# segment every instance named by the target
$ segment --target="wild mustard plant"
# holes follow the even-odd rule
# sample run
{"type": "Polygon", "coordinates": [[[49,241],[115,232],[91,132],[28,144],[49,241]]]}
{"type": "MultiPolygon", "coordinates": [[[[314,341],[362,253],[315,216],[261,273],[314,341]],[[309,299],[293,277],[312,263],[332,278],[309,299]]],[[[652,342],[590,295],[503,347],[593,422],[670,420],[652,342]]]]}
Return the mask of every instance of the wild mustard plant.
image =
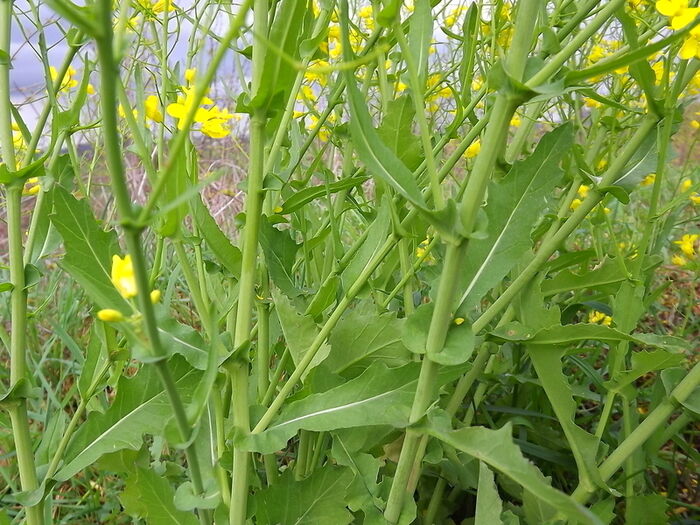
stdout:
{"type": "Polygon", "coordinates": [[[0,325],[2,477],[0,519],[11,523],[116,522],[229,524],[346,523],[669,523],[672,516],[697,517],[697,454],[692,453],[699,391],[697,289],[700,243],[697,99],[700,94],[700,9],[694,1],[456,1],[244,0],[237,2],[49,1],[51,20],[64,36],[65,57],[56,61],[44,4],[0,1],[0,180],[5,217],[0,288],[5,321],[0,325]],[[22,105],[10,87],[21,60],[12,54],[16,26],[36,29],[45,97],[22,105]]]}

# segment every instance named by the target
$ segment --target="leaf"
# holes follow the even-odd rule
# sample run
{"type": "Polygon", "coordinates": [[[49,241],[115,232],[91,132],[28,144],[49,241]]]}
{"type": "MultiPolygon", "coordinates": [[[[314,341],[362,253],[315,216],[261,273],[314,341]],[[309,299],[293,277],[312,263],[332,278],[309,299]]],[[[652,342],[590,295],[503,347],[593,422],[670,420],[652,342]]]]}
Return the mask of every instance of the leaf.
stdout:
{"type": "Polygon", "coordinates": [[[415,108],[409,95],[402,95],[388,103],[386,113],[377,131],[378,135],[387,146],[405,165],[409,170],[415,170],[421,162],[421,141],[413,132],[413,126],[415,115],[415,108]]]}
{"type": "Polygon", "coordinates": [[[112,256],[120,253],[115,231],[105,232],[96,221],[86,199],[78,200],[57,185],[54,190],[54,212],[51,216],[51,220],[63,239],[66,253],[60,264],[61,268],[70,274],[100,308],[114,308],[125,314],[132,310],[116,289],[111,281],[112,256]]]}
{"type": "Polygon", "coordinates": [[[193,513],[179,510],[174,505],[174,492],[168,480],[151,469],[136,468],[128,477],[126,481],[126,487],[119,498],[128,514],[145,519],[149,525],[197,525],[199,522],[193,513]]]}
{"type": "MultiPolygon", "coordinates": [[[[367,236],[362,244],[346,266],[341,275],[341,279],[344,289],[348,290],[356,281],[369,262],[378,251],[386,239],[389,230],[390,222],[390,214],[388,205],[384,205],[377,211],[377,216],[369,227],[367,236]]],[[[387,204],[385,199],[384,204],[387,204]]]]}
{"type": "Polygon", "coordinates": [[[632,158],[624,169],[623,174],[614,182],[614,186],[618,186],[629,192],[638,187],[641,181],[648,175],[656,172],[658,155],[657,148],[657,138],[655,133],[650,133],[636,151],[632,158]]]}
{"type": "MultiPolygon", "coordinates": [[[[350,114],[350,119],[349,123],[352,141],[359,157],[370,173],[378,177],[391,186],[405,198],[420,210],[427,210],[427,206],[416,181],[411,172],[406,166],[384,143],[375,129],[364,98],[358,89],[353,71],[349,68],[344,70],[350,114]]],[[[351,60],[347,29],[347,17],[345,17],[343,31],[343,42],[344,60],[351,60]]]]}
{"type": "Polygon", "coordinates": [[[526,488],[538,499],[555,507],[575,523],[599,524],[598,520],[583,506],[575,502],[572,498],[549,485],[540,471],[522,455],[520,448],[514,444],[511,436],[512,428],[510,423],[497,430],[480,427],[469,427],[458,430],[449,430],[442,421],[439,425],[434,422],[424,429],[427,433],[443,442],[476,458],[526,488]]]}
{"type": "Polygon", "coordinates": [[[338,465],[349,467],[355,475],[354,479],[348,488],[345,500],[351,510],[356,511],[362,508],[372,507],[381,511],[378,501],[379,486],[377,480],[383,461],[367,453],[352,449],[341,433],[333,433],[332,457],[338,465]]]}
{"type": "MultiPolygon", "coordinates": [[[[313,18],[307,3],[294,0],[281,0],[276,8],[274,19],[271,24],[269,31],[268,39],[276,48],[267,45],[264,60],[259,91],[254,94],[250,106],[254,108],[258,107],[274,111],[281,109],[286,102],[296,75],[296,70],[293,65],[288,59],[299,60],[299,44],[307,38],[313,18]]],[[[256,45],[265,46],[265,42],[256,42],[256,45]]]]}
{"type": "Polygon", "coordinates": [[[345,502],[345,490],[352,480],[353,475],[350,469],[328,465],[316,470],[309,478],[296,482],[290,469],[271,486],[256,493],[254,497],[256,523],[260,525],[312,525],[323,524],[344,525],[353,522],[353,515],[347,510],[345,502]]]}
{"type": "MultiPolygon", "coordinates": [[[[299,430],[325,431],[371,425],[389,425],[400,429],[408,424],[410,411],[416,388],[420,365],[414,362],[399,368],[390,369],[380,362],[375,362],[361,375],[339,386],[319,394],[314,394],[288,405],[266,430],[260,433],[234,437],[234,442],[243,449],[264,453],[271,453],[285,447],[286,441],[299,430]]],[[[441,385],[458,376],[463,367],[443,367],[436,382],[441,385]]]]}
{"type": "Polygon", "coordinates": [[[287,214],[295,212],[314,200],[318,199],[337,192],[355,187],[364,183],[369,178],[362,176],[351,176],[326,185],[309,186],[298,191],[285,200],[281,206],[282,210],[280,213],[287,214]]]}
{"type": "Polygon", "coordinates": [[[263,250],[271,279],[282,292],[289,297],[294,297],[300,295],[296,287],[293,272],[293,268],[296,256],[299,246],[292,238],[288,231],[281,231],[274,227],[266,220],[262,220],[260,228],[260,244],[263,250]]]}
{"type": "Polygon", "coordinates": [[[541,384],[563,430],[577,464],[580,484],[588,490],[593,491],[596,487],[607,488],[597,468],[597,454],[599,443],[599,439],[575,424],[576,404],[573,398],[573,391],[562,370],[561,360],[564,354],[564,349],[554,349],[548,346],[526,345],[527,350],[541,384]]]}
{"type": "Polygon", "coordinates": [[[492,472],[484,462],[479,462],[479,478],[474,525],[502,525],[501,517],[502,507],[502,502],[499,496],[492,472]]]}
{"type": "MultiPolygon", "coordinates": [[[[180,228],[182,221],[186,215],[188,207],[187,202],[183,202],[175,206],[171,206],[187,189],[190,178],[195,181],[199,178],[196,172],[190,176],[188,172],[188,151],[194,149],[188,139],[187,147],[179,148],[177,157],[174,161],[174,169],[171,171],[169,179],[161,195],[160,204],[163,209],[168,208],[167,212],[160,216],[157,226],[158,233],[165,237],[171,237],[176,235],[180,228]]],[[[192,153],[195,158],[192,166],[197,169],[196,155],[192,153]]]]}
{"type": "MultiPolygon", "coordinates": [[[[272,294],[277,315],[294,363],[298,365],[311,345],[318,335],[320,330],[311,316],[302,314],[296,310],[288,298],[273,289],[272,294]]],[[[318,351],[302,376],[302,382],[311,370],[320,364],[328,356],[331,347],[325,342],[318,351]]]]}
{"type": "Polygon", "coordinates": [[[166,310],[161,310],[158,319],[158,330],[160,334],[163,347],[166,348],[169,355],[180,354],[195,368],[199,370],[206,369],[208,357],[209,347],[205,342],[197,331],[191,327],[180,323],[173,318],[171,313],[166,310]]]}
{"type": "Polygon", "coordinates": [[[372,362],[380,361],[390,367],[396,367],[408,363],[411,359],[411,354],[400,340],[405,319],[397,319],[396,314],[388,312],[377,314],[376,308],[370,301],[364,301],[341,317],[330,338],[331,350],[324,364],[335,373],[356,376],[372,362]]]}
{"type": "Polygon", "coordinates": [[[242,256],[239,249],[233,245],[227,236],[223,233],[205,205],[199,197],[191,200],[191,208],[194,220],[199,230],[205,241],[219,262],[236,278],[240,277],[242,256]]]}
{"type": "MultiPolygon", "coordinates": [[[[155,368],[151,366],[144,366],[133,378],[121,377],[118,384],[116,397],[105,413],[93,412],[75,434],[66,451],[64,464],[54,477],[58,481],[65,481],[93,463],[104,454],[124,449],[136,450],[142,446],[144,434],[160,435],[172,416],[172,409],[155,368]]],[[[195,388],[201,373],[193,370],[182,358],[177,357],[170,360],[168,364],[177,388],[185,403],[195,388]]]]}
{"type": "Polygon", "coordinates": [[[630,384],[640,377],[641,377],[652,371],[678,366],[684,361],[685,357],[683,353],[671,353],[664,350],[655,350],[648,352],[644,351],[638,352],[633,352],[631,356],[631,368],[620,373],[615,380],[604,383],[605,387],[613,391],[619,391],[625,386],[630,384]]]}
{"type": "Polygon", "coordinates": [[[663,495],[657,494],[651,494],[649,495],[637,495],[626,498],[627,506],[625,514],[625,522],[630,524],[641,525],[663,525],[669,522],[667,514],[667,504],[666,499],[663,495]]]}
{"type": "MultiPolygon", "coordinates": [[[[607,259],[600,265],[593,270],[576,273],[569,270],[559,272],[554,278],[543,280],[542,291],[548,296],[581,289],[597,289],[605,286],[617,284],[629,278],[628,274],[624,272],[616,258],[607,259]]],[[[645,266],[645,271],[657,266],[663,259],[659,256],[651,256],[648,260],[645,266]]]]}
{"type": "MultiPolygon", "coordinates": [[[[661,372],[661,377],[664,388],[666,392],[667,396],[671,396],[677,385],[685,378],[688,373],[685,369],[679,367],[677,368],[670,368],[666,369],[661,372]]],[[[678,400],[682,406],[700,416],[700,386],[696,385],[692,392],[683,400],[678,400]]]]}
{"type": "Polygon", "coordinates": [[[414,11],[409,23],[409,32],[408,47],[418,72],[418,77],[421,87],[425,84],[428,67],[428,59],[433,31],[434,21],[431,10],[431,2],[427,1],[419,1],[415,3],[414,11]]]}
{"type": "Polygon", "coordinates": [[[82,400],[87,401],[93,392],[91,391],[96,385],[100,371],[104,368],[109,359],[108,350],[99,335],[98,330],[101,330],[104,325],[97,323],[93,325],[84,363],[82,367],[78,381],[78,389],[82,400]]]}
{"type": "MultiPolygon", "coordinates": [[[[460,325],[450,324],[443,348],[439,352],[428,355],[429,360],[445,365],[456,365],[466,362],[474,351],[475,339],[471,327],[467,322],[460,325]]],[[[427,338],[435,307],[435,303],[428,303],[419,306],[408,318],[405,324],[402,339],[407,348],[416,354],[426,354],[427,338]]]]}
{"type": "Polygon", "coordinates": [[[471,239],[468,244],[465,266],[459,282],[460,297],[458,303],[460,311],[465,312],[472,309],[488,291],[500,283],[521,257],[532,246],[530,231],[540,217],[546,196],[550,193],[563,174],[559,164],[572,145],[572,125],[566,124],[544,136],[531,156],[524,160],[516,162],[503,182],[491,184],[486,212],[488,219],[488,236],[484,239],[471,239]]]}
{"type": "Polygon", "coordinates": [[[591,340],[606,341],[620,341],[625,340],[648,346],[654,346],[671,350],[678,350],[682,351],[688,348],[688,343],[680,338],[672,336],[665,336],[654,334],[626,334],[614,328],[602,325],[583,323],[551,327],[540,330],[534,330],[517,322],[511,322],[493,331],[491,335],[504,340],[511,341],[529,342],[533,344],[548,345],[566,344],[575,341],[591,340]]]}

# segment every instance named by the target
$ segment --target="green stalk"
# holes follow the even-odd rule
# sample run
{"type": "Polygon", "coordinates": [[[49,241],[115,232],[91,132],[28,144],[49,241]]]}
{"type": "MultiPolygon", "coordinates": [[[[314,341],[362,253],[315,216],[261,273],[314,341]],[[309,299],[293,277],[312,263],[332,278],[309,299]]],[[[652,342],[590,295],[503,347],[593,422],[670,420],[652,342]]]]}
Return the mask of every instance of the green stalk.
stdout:
{"type": "Polygon", "coordinates": [[[265,430],[283,404],[286,398],[292,391],[326,339],[354,298],[364,286],[368,279],[384,258],[393,248],[396,239],[392,234],[367,264],[359,276],[340,301],[325,323],[294,371],[277,395],[252,431],[253,435],[265,430]]]}
{"type": "MultiPolygon", "coordinates": [[[[25,284],[24,252],[22,234],[22,210],[21,206],[23,186],[23,181],[17,180],[7,187],[6,196],[10,281],[13,286],[11,293],[10,376],[10,389],[16,387],[20,381],[29,381],[26,359],[27,303],[27,295],[25,284]]],[[[10,417],[22,491],[29,492],[39,488],[33,453],[27,411],[27,398],[18,398],[8,409],[10,417]]],[[[5,164],[13,171],[17,168],[12,134],[11,97],[9,74],[9,61],[2,60],[0,64],[0,149],[5,164]]],[[[1,0],[0,5],[0,49],[6,56],[10,56],[11,28],[13,2],[9,0],[1,0]]],[[[41,502],[26,508],[27,524],[32,525],[39,525],[43,523],[43,506],[41,502]]]]}
{"type": "MultiPolygon", "coordinates": [[[[250,342],[257,273],[258,241],[262,211],[263,197],[262,192],[265,163],[265,127],[267,120],[266,109],[260,108],[251,115],[249,166],[245,207],[246,220],[243,241],[241,275],[239,280],[238,301],[234,334],[234,350],[241,349],[250,342]]],[[[233,423],[236,431],[245,434],[250,433],[250,418],[248,392],[249,374],[249,352],[245,349],[230,367],[232,390],[233,423]]],[[[229,510],[229,520],[231,525],[245,525],[247,512],[249,452],[234,447],[231,495],[231,504],[229,510]]],[[[252,67],[251,95],[256,96],[261,87],[266,48],[263,38],[268,34],[268,0],[255,0],[254,5],[252,67]]]]}
{"type": "MultiPolygon", "coordinates": [[[[630,434],[608,457],[598,468],[603,481],[609,480],[628,458],[644,445],[647,440],[651,438],[681,404],[686,401],[700,384],[700,363],[697,363],[683,379],[673,390],[670,395],[659,404],[630,434]]],[[[586,503],[593,493],[579,485],[572,495],[575,500],[581,503],[586,503]]]]}
{"type": "Polygon", "coordinates": [[[436,208],[440,209],[444,207],[444,197],[436,166],[431,139],[432,135],[425,113],[425,101],[422,95],[425,86],[419,77],[419,70],[420,64],[416,64],[412,53],[403,31],[401,23],[398,19],[393,25],[393,32],[407,66],[411,95],[415,110],[415,118],[418,123],[426,167],[431,187],[431,192],[436,208]]]}
{"type": "MultiPolygon", "coordinates": [[[[101,0],[97,3],[99,20],[105,33],[96,40],[100,70],[100,77],[102,120],[107,164],[111,178],[111,186],[125,235],[128,252],[131,256],[138,293],[137,297],[145,331],[149,339],[155,366],[173,411],[182,442],[187,444],[186,453],[193,488],[197,494],[203,494],[203,484],[194,443],[190,443],[192,430],[188,421],[185,408],[167,364],[167,351],[163,348],[158,329],[154,309],[150,300],[149,275],[140,239],[141,229],[134,224],[135,215],[125,178],[116,112],[117,104],[116,80],[119,76],[118,64],[114,60],[111,1],[101,0]]],[[[210,512],[206,510],[199,510],[200,521],[203,525],[210,523],[210,512]]]]}
{"type": "MultiPolygon", "coordinates": [[[[409,421],[414,422],[422,417],[433,398],[437,365],[430,357],[440,352],[443,348],[452,317],[455,288],[466,243],[448,246],[426,344],[426,354],[422,361],[421,371],[409,421]]],[[[460,214],[464,236],[468,238],[475,228],[477,213],[482,204],[487,185],[498,157],[504,146],[512,116],[519,102],[517,97],[505,91],[498,95],[484,134],[484,147],[477,158],[460,203],[460,214]]],[[[406,489],[410,488],[409,477],[416,461],[420,434],[412,430],[407,430],[384,515],[389,523],[398,523],[407,495],[406,489]]],[[[512,46],[507,61],[509,73],[518,79],[522,78],[539,11],[540,0],[525,0],[519,2],[516,29],[512,46]]]]}

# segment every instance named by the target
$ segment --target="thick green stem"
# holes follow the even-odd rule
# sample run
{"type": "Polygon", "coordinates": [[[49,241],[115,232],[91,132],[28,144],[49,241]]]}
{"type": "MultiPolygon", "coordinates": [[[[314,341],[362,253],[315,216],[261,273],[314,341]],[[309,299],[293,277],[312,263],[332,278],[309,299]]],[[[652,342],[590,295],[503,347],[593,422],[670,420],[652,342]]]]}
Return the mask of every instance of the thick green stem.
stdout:
{"type": "MultiPolygon", "coordinates": [[[[7,188],[6,196],[8,241],[11,290],[10,379],[10,388],[15,387],[21,381],[29,381],[28,372],[26,363],[27,295],[25,288],[25,273],[23,249],[21,208],[23,181],[16,181],[7,188]]],[[[28,420],[26,398],[18,398],[9,411],[22,491],[26,492],[38,489],[38,484],[28,420]]],[[[5,164],[11,170],[16,170],[16,161],[13,141],[9,73],[9,63],[3,59],[0,63],[0,149],[5,164]]],[[[10,55],[12,9],[13,3],[9,0],[1,0],[0,5],[0,49],[6,56],[10,55]]],[[[43,524],[42,503],[26,508],[27,524],[32,525],[43,524]]]]}
{"type": "MultiPolygon", "coordinates": [[[[118,65],[114,58],[112,26],[112,3],[108,0],[101,0],[98,4],[99,21],[105,33],[97,41],[98,58],[101,66],[100,75],[102,122],[105,145],[106,160],[111,178],[111,185],[117,208],[125,233],[127,249],[132,261],[138,293],[137,297],[145,331],[148,337],[156,369],[172,408],[182,443],[188,443],[186,454],[193,488],[197,494],[203,494],[203,484],[197,455],[194,444],[190,443],[192,430],[186,414],[185,408],[167,364],[167,353],[162,345],[153,306],[150,299],[149,275],[143,250],[140,240],[140,229],[134,224],[135,212],[126,182],[122,157],[116,112],[117,104],[116,80],[119,75],[118,65]]],[[[200,510],[199,517],[203,525],[210,522],[210,511],[200,510]]]]}

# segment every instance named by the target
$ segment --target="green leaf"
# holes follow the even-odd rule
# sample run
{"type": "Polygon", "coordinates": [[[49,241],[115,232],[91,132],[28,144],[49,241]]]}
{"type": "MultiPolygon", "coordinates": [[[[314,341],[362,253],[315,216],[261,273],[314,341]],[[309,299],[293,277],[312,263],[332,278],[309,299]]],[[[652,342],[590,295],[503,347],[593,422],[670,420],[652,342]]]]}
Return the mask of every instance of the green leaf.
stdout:
{"type": "MultiPolygon", "coordinates": [[[[313,16],[306,2],[300,2],[296,0],[281,0],[277,5],[274,18],[269,31],[268,39],[277,49],[267,46],[260,83],[259,93],[254,93],[250,106],[276,111],[283,108],[291,91],[296,74],[296,70],[288,58],[296,60],[300,58],[300,43],[308,38],[313,16]]],[[[262,41],[258,45],[265,46],[262,41]]]]}
{"type": "Polygon", "coordinates": [[[318,199],[337,192],[355,187],[365,182],[369,178],[362,176],[352,176],[326,185],[322,185],[306,187],[295,193],[285,200],[281,207],[282,211],[279,213],[287,214],[295,212],[314,200],[318,199]]]}
{"type": "MultiPolygon", "coordinates": [[[[298,312],[289,299],[275,289],[271,289],[277,315],[294,363],[298,365],[320,331],[312,317],[298,312]]],[[[302,376],[303,381],[310,371],[324,361],[332,348],[325,342],[317,352],[302,376]]]]}
{"type": "Polygon", "coordinates": [[[633,157],[624,169],[623,174],[614,182],[613,186],[618,186],[629,192],[639,187],[640,182],[648,175],[656,172],[658,155],[657,146],[657,138],[655,133],[650,133],[641,145],[636,151],[633,157]]]}
{"type": "Polygon", "coordinates": [[[409,22],[408,47],[418,71],[418,77],[421,87],[425,85],[427,76],[429,52],[433,33],[434,20],[432,15],[430,1],[416,1],[414,10],[409,22]]]}
{"type": "Polygon", "coordinates": [[[78,200],[57,185],[54,190],[54,212],[51,216],[51,220],[63,239],[66,253],[60,264],[61,268],[70,274],[100,308],[113,308],[127,315],[132,310],[115,288],[111,280],[112,256],[120,253],[115,231],[105,232],[96,221],[86,199],[78,200]]]}
{"type": "Polygon", "coordinates": [[[573,391],[562,371],[562,364],[561,360],[565,351],[547,346],[527,345],[527,350],[541,384],[564,432],[570,448],[578,466],[579,481],[582,486],[591,491],[598,487],[607,488],[600,475],[597,465],[597,454],[599,443],[599,439],[578,426],[575,422],[575,418],[577,406],[573,398],[573,391]]]}
{"type": "Polygon", "coordinates": [[[239,249],[233,245],[227,236],[223,233],[205,205],[199,197],[191,200],[191,208],[194,220],[202,236],[212,252],[220,263],[236,278],[240,277],[242,256],[239,249]]]}
{"type": "Polygon", "coordinates": [[[99,378],[99,373],[105,366],[109,360],[108,351],[98,332],[104,326],[101,322],[93,325],[89,342],[87,348],[85,359],[78,381],[78,388],[81,397],[85,402],[89,399],[91,392],[99,378]]]}
{"type": "MultiPolygon", "coordinates": [[[[377,216],[374,221],[370,224],[365,240],[351,259],[344,270],[341,275],[341,279],[343,286],[346,291],[354,284],[373,256],[377,253],[386,239],[390,225],[390,209],[385,199],[382,204],[377,212],[377,216]]],[[[390,197],[385,196],[386,200],[390,197]]]]}
{"type": "Polygon", "coordinates": [[[353,515],[347,510],[345,502],[345,492],[353,477],[351,469],[326,466],[314,471],[312,476],[301,481],[296,481],[290,469],[271,486],[256,493],[254,499],[256,523],[260,525],[312,525],[323,524],[344,525],[353,522],[353,515]]]}
{"type": "Polygon", "coordinates": [[[132,516],[139,517],[145,519],[149,525],[197,525],[199,522],[193,513],[179,510],[174,506],[174,492],[167,478],[150,469],[136,468],[128,477],[126,481],[126,487],[120,496],[120,500],[126,512],[132,516]]]}
{"type": "Polygon", "coordinates": [[[493,430],[482,427],[471,427],[450,431],[443,421],[438,424],[434,422],[424,429],[429,434],[445,443],[478,459],[524,487],[540,500],[556,508],[575,523],[599,524],[598,520],[584,507],[565,494],[552,487],[537,468],[524,457],[518,446],[514,444],[511,436],[512,430],[510,423],[497,430],[493,430]]]}
{"type": "Polygon", "coordinates": [[[283,293],[289,297],[299,296],[299,292],[295,285],[295,279],[293,273],[293,268],[296,256],[299,246],[292,238],[289,231],[282,231],[276,228],[266,220],[262,220],[260,228],[260,244],[263,250],[269,273],[272,280],[275,284],[283,293]]]}
{"type": "MultiPolygon", "coordinates": [[[[411,172],[406,166],[384,143],[375,129],[370,115],[368,111],[366,101],[357,87],[355,77],[351,68],[344,71],[350,114],[350,128],[352,141],[360,159],[370,172],[391,186],[405,198],[420,210],[427,210],[427,206],[416,181],[411,172]]],[[[347,33],[347,20],[345,20],[343,31],[343,48],[345,60],[351,60],[349,43],[347,33]]]]}
{"type": "Polygon", "coordinates": [[[659,494],[652,494],[648,495],[637,495],[626,498],[627,507],[625,514],[625,522],[629,524],[642,525],[663,525],[669,523],[666,498],[659,494]]]}
{"type": "Polygon", "coordinates": [[[413,133],[415,113],[415,107],[409,95],[402,95],[388,103],[386,113],[377,131],[378,135],[387,146],[404,164],[409,170],[415,170],[421,162],[421,145],[420,138],[413,133]]]}
{"type": "MultiPolygon", "coordinates": [[[[669,368],[662,371],[661,376],[662,382],[667,395],[670,396],[677,385],[684,379],[688,372],[684,369],[679,367],[677,368],[669,368]]],[[[684,406],[684,407],[698,415],[700,415],[700,386],[696,386],[687,398],[679,402],[684,406]]]]}
{"type": "MultiPolygon", "coordinates": [[[[605,286],[608,291],[608,285],[616,285],[629,278],[628,274],[624,272],[619,262],[614,258],[610,258],[598,265],[592,270],[579,273],[575,273],[569,270],[562,271],[552,278],[544,280],[542,284],[542,290],[546,296],[554,295],[560,293],[583,289],[598,289],[605,286]]],[[[659,264],[664,260],[659,256],[653,256],[648,258],[645,270],[649,270],[659,264]]]]}
{"type": "Polygon", "coordinates": [[[346,502],[351,510],[356,511],[362,508],[373,507],[377,510],[381,510],[378,499],[379,487],[377,480],[383,461],[369,454],[353,449],[341,432],[333,434],[332,456],[336,464],[347,467],[356,475],[347,492],[346,502]]]}
{"type": "Polygon", "coordinates": [[[517,322],[511,322],[492,332],[494,337],[508,341],[517,341],[543,345],[550,345],[567,344],[574,341],[592,340],[605,341],[630,341],[643,345],[664,348],[672,351],[677,350],[683,351],[688,348],[688,343],[680,338],[672,336],[664,336],[653,334],[626,334],[614,328],[602,325],[583,323],[551,327],[540,330],[534,330],[517,322]]]}
{"type": "Polygon", "coordinates": [[[498,285],[523,255],[532,246],[530,231],[540,217],[545,200],[563,174],[559,164],[570,148],[573,138],[571,124],[565,124],[543,137],[532,155],[525,160],[516,162],[503,182],[492,184],[486,209],[488,220],[488,236],[484,239],[473,239],[469,241],[466,260],[459,284],[460,296],[458,303],[460,311],[465,312],[473,308],[489,290],[498,285]]]}
{"type": "MultiPolygon", "coordinates": [[[[178,232],[183,219],[187,214],[188,207],[187,202],[182,202],[175,206],[171,206],[175,201],[184,194],[187,189],[190,176],[194,181],[198,178],[196,173],[190,175],[188,172],[188,150],[193,151],[193,146],[189,143],[184,147],[179,149],[178,156],[174,161],[175,166],[170,175],[170,177],[161,195],[160,204],[163,209],[167,208],[169,210],[159,217],[157,228],[159,234],[165,237],[170,237],[175,236],[178,232]]],[[[192,155],[195,159],[193,163],[194,168],[197,169],[196,156],[193,152],[192,155]]]]}
{"type": "MultiPolygon", "coordinates": [[[[117,394],[106,413],[92,412],[87,420],[77,431],[66,450],[64,464],[53,478],[59,481],[65,481],[93,463],[104,454],[124,449],[136,450],[142,446],[144,434],[158,435],[162,433],[172,416],[172,409],[155,367],[146,365],[133,378],[121,377],[117,386],[117,394]]],[[[182,358],[177,357],[170,360],[168,364],[176,386],[185,403],[197,385],[201,373],[193,370],[182,358]]]]}
{"type": "MultiPolygon", "coordinates": [[[[474,334],[469,324],[465,323],[459,325],[452,324],[448,330],[444,345],[440,352],[428,355],[429,359],[442,365],[458,365],[467,361],[473,352],[475,344],[474,334]]],[[[427,303],[419,306],[408,318],[405,324],[402,339],[407,348],[416,354],[426,354],[427,336],[434,311],[435,303],[427,303]]]]}
{"type": "MultiPolygon", "coordinates": [[[[301,429],[317,431],[324,431],[370,425],[390,425],[401,429],[408,424],[410,411],[415,393],[420,367],[419,363],[411,363],[399,368],[389,369],[383,363],[375,362],[361,375],[339,386],[319,394],[314,394],[288,405],[263,433],[234,436],[235,443],[246,450],[269,453],[282,449],[289,438],[301,429]]],[[[441,385],[459,376],[464,367],[442,367],[437,383],[441,385]]]]}
{"type": "Polygon", "coordinates": [[[639,378],[650,372],[678,366],[686,359],[683,353],[671,353],[664,350],[655,350],[648,352],[644,351],[638,352],[633,352],[631,356],[631,368],[620,373],[615,380],[604,383],[605,387],[613,391],[619,391],[639,378]]]}
{"type": "Polygon", "coordinates": [[[195,368],[199,370],[206,369],[209,351],[209,347],[196,330],[175,320],[167,310],[160,310],[158,317],[158,328],[163,346],[167,349],[169,355],[180,354],[195,368]]]}
{"type": "Polygon", "coordinates": [[[502,507],[502,502],[499,496],[492,471],[488,467],[486,463],[479,461],[479,477],[474,525],[502,525],[501,517],[502,507]]]}
{"type": "Polygon", "coordinates": [[[334,329],[330,338],[331,350],[324,364],[334,373],[355,376],[365,369],[372,362],[379,361],[390,367],[402,366],[411,360],[411,354],[401,341],[403,326],[406,319],[398,319],[394,313],[387,312],[378,314],[375,306],[369,301],[363,301],[355,308],[343,315],[334,329]]]}

